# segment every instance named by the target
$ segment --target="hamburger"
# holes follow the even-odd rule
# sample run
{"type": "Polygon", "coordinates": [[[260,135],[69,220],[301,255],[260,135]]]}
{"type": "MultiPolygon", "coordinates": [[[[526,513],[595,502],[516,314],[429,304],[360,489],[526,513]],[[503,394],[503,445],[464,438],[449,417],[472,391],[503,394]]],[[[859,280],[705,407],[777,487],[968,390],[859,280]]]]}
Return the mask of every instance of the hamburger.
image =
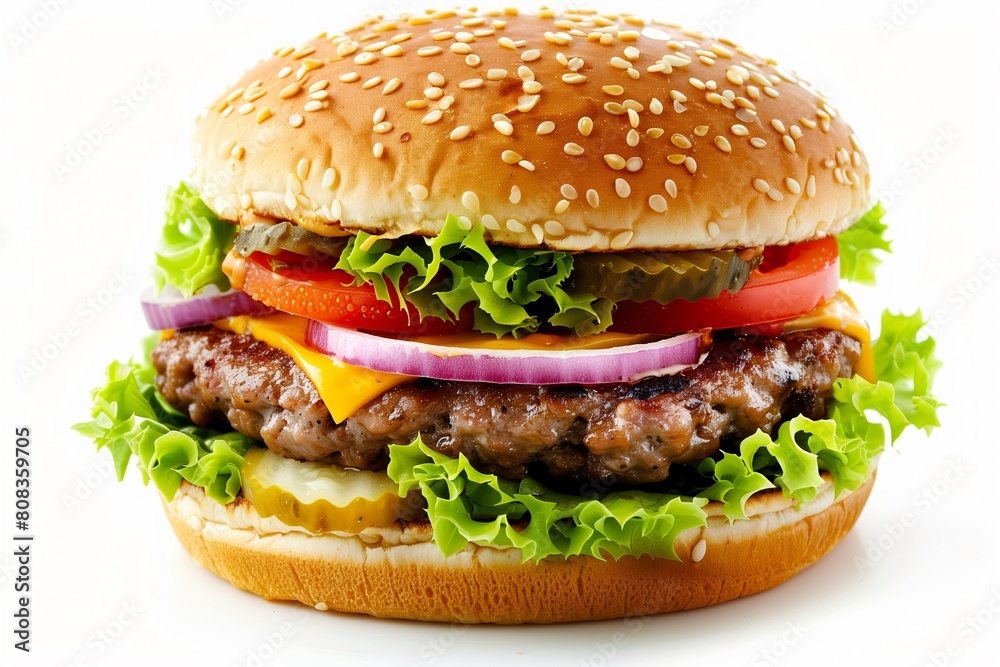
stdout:
{"type": "Polygon", "coordinates": [[[882,208],[869,198],[869,166],[856,136],[825,97],[797,75],[725,39],[628,14],[507,11],[451,10],[381,18],[276,50],[223,92],[196,122],[193,176],[169,192],[164,228],[143,310],[156,335],[139,358],[109,366],[106,383],[93,393],[93,419],[76,427],[111,453],[121,479],[131,458],[162,495],[167,518],[181,543],[199,563],[236,585],[266,598],[383,617],[491,623],[554,622],[632,616],[705,606],[772,588],[821,558],[851,529],[871,492],[878,455],[910,425],[930,431],[936,424],[934,341],[920,336],[921,315],[884,314],[876,341],[841,282],[871,283],[887,243],[882,208]]]}

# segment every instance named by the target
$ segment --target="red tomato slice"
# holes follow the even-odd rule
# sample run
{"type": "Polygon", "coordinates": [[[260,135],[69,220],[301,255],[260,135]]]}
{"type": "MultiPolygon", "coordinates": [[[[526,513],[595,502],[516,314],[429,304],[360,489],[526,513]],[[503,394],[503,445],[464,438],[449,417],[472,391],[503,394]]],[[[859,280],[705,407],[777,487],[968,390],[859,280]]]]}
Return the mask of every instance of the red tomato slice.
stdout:
{"type": "Polygon", "coordinates": [[[272,256],[258,251],[246,258],[245,273],[241,289],[260,302],[284,312],[361,330],[409,334],[441,335],[469,331],[472,327],[473,318],[471,309],[452,323],[433,316],[421,320],[417,309],[410,304],[407,311],[400,309],[396,295],[390,290],[390,302],[379,300],[372,285],[355,286],[353,277],[343,271],[320,265],[316,260],[285,252],[272,256]],[[272,271],[272,259],[284,265],[272,271]]]}
{"type": "Polygon", "coordinates": [[[669,303],[622,301],[614,309],[612,330],[621,332],[670,334],[705,329],[725,329],[785,320],[802,315],[814,309],[835,295],[839,284],[839,256],[835,237],[826,238],[787,246],[765,247],[763,260],[742,289],[734,293],[724,291],[714,299],[704,298],[691,302],[681,299],[669,303]]]}

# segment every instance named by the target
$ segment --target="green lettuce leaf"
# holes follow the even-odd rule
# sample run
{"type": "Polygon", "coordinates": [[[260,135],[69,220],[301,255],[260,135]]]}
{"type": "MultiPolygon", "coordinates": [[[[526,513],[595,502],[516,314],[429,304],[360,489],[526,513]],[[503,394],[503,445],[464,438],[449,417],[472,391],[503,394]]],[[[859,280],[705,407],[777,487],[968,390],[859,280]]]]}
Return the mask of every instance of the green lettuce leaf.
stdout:
{"type": "Polygon", "coordinates": [[[554,492],[530,477],[519,482],[476,471],[463,456],[453,460],[428,448],[418,439],[407,446],[390,446],[389,476],[398,483],[401,496],[418,487],[426,500],[437,543],[447,556],[470,544],[521,548],[524,560],[585,554],[597,557],[647,554],[657,557],[677,559],[672,542],[683,529],[705,525],[704,505],[710,500],[722,503],[724,515],[731,521],[746,518],[745,506],[752,494],[778,486],[786,497],[805,503],[814,499],[823,483],[822,471],[832,476],[835,496],[860,488],[871,475],[872,461],[910,425],[930,431],[937,424],[936,409],[941,405],[931,394],[934,374],[939,367],[932,338],[917,342],[917,334],[924,323],[919,313],[909,316],[885,314],[881,337],[876,344],[878,379],[874,384],[858,376],[836,381],[826,420],[813,420],[800,415],[784,423],[773,436],[760,431],[742,440],[738,452],[722,452],[697,464],[675,466],[661,491],[612,492],[593,499],[554,492]]]}
{"type": "Polygon", "coordinates": [[[883,238],[887,227],[882,221],[885,211],[880,202],[873,207],[859,221],[836,237],[840,256],[840,270],[842,278],[859,284],[876,285],[876,271],[883,261],[879,253],[891,253],[891,242],[883,238]]]}
{"type": "Polygon", "coordinates": [[[219,219],[202,200],[198,192],[183,181],[167,195],[166,219],[155,255],[155,264],[151,271],[159,294],[167,284],[177,288],[187,298],[209,285],[214,285],[224,291],[230,287],[229,280],[222,271],[222,264],[233,243],[238,227],[219,219]]]}
{"type": "Polygon", "coordinates": [[[96,442],[98,449],[107,448],[111,453],[119,481],[123,479],[130,459],[135,456],[145,484],[151,481],[169,499],[173,498],[183,480],[204,488],[209,497],[221,503],[230,503],[241,489],[243,457],[253,440],[234,431],[220,431],[194,426],[188,416],[169,405],[153,384],[155,373],[149,355],[150,345],[140,361],[114,362],[108,367],[106,384],[93,390],[92,421],[77,424],[73,428],[96,442]]]}
{"type": "Polygon", "coordinates": [[[574,328],[581,333],[597,333],[607,328],[611,321],[610,303],[587,294],[571,294],[562,287],[573,270],[573,259],[570,253],[487,245],[482,224],[466,230],[458,218],[449,214],[440,234],[432,238],[380,239],[363,232],[350,239],[336,267],[351,274],[358,285],[372,283],[379,299],[404,307],[407,302],[416,307],[421,318],[433,315],[450,322],[468,304],[474,304],[475,329],[499,336],[509,334],[518,337],[535,332],[544,324],[574,328]]]}
{"type": "Polygon", "coordinates": [[[675,495],[637,491],[611,492],[596,500],[559,493],[530,478],[519,482],[476,471],[464,456],[452,459],[429,448],[418,438],[409,445],[390,445],[389,476],[400,485],[400,495],[405,496],[412,488],[419,488],[428,502],[427,512],[434,531],[435,541],[445,555],[452,555],[470,543],[520,548],[524,560],[540,560],[549,556],[589,555],[600,559],[643,554],[678,560],[673,544],[677,536],[685,530],[706,525],[707,518],[702,508],[708,501],[702,498],[682,498],[675,495]]]}

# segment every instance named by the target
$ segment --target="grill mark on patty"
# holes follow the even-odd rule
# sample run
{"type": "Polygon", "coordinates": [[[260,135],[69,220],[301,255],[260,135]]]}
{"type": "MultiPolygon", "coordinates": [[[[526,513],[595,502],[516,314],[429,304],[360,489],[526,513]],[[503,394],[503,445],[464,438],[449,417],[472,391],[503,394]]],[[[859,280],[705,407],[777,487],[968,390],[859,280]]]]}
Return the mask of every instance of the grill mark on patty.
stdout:
{"type": "Polygon", "coordinates": [[[389,443],[408,443],[419,433],[428,445],[449,456],[466,455],[477,469],[516,479],[541,466],[554,479],[637,485],[665,480],[672,464],[698,461],[717,452],[721,442],[735,442],[760,428],[769,434],[783,421],[799,414],[821,419],[835,379],[852,375],[861,345],[838,331],[814,330],[768,338],[736,336],[718,341],[699,368],[631,384],[535,386],[452,382],[421,379],[388,390],[340,424],[335,424],[311,382],[286,354],[252,338],[210,327],[182,331],[159,344],[153,354],[157,387],[172,405],[187,412],[197,425],[229,425],[287,457],[365,469],[385,469],[389,443]]]}

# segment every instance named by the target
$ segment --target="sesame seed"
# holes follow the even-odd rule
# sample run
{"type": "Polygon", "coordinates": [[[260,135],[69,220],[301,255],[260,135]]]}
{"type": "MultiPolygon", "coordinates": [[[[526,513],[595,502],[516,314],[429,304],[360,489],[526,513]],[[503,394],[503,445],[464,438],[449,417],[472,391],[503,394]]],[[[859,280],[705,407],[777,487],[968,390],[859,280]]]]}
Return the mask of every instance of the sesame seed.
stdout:
{"type": "Polygon", "coordinates": [[[427,100],[408,100],[405,104],[406,108],[416,110],[427,108],[428,104],[427,100]]]}
{"type": "Polygon", "coordinates": [[[515,219],[508,219],[506,222],[506,226],[511,232],[518,233],[524,233],[527,229],[521,222],[515,219]]]}
{"type": "Polygon", "coordinates": [[[711,238],[716,238],[719,234],[721,230],[719,226],[716,222],[710,221],[707,225],[707,230],[711,238]]]}
{"type": "Polygon", "coordinates": [[[386,116],[386,111],[383,107],[379,107],[374,113],[372,123],[376,124],[380,123],[385,120],[386,116]]]}
{"type": "Polygon", "coordinates": [[[611,58],[610,62],[611,66],[620,69],[628,69],[632,66],[628,61],[622,58],[616,56],[611,58]]]}
{"type": "Polygon", "coordinates": [[[296,172],[297,177],[301,180],[306,180],[308,176],[310,169],[310,162],[307,158],[303,158],[297,163],[296,172]]]}
{"type": "Polygon", "coordinates": [[[688,138],[683,135],[679,134],[675,134],[671,136],[670,140],[673,145],[683,149],[688,149],[692,147],[692,143],[688,138]]]}
{"type": "Polygon", "coordinates": [[[278,78],[284,78],[291,74],[293,70],[293,68],[287,66],[280,69],[278,73],[278,78]]]}
{"type": "Polygon", "coordinates": [[[520,98],[517,107],[518,111],[525,113],[531,111],[540,99],[540,95],[527,95],[520,98]]]}
{"type": "Polygon", "coordinates": [[[259,111],[256,117],[256,121],[258,124],[262,123],[272,116],[273,112],[270,107],[265,107],[259,111]]]}
{"type": "Polygon", "coordinates": [[[459,32],[455,35],[455,39],[459,42],[466,43],[472,43],[476,41],[475,37],[472,33],[463,31],[464,32],[459,32]]]}
{"type": "Polygon", "coordinates": [[[279,98],[284,99],[292,97],[296,95],[300,92],[302,88],[300,84],[296,82],[288,85],[282,89],[279,93],[279,98]]]}
{"type": "Polygon", "coordinates": [[[736,111],[736,117],[739,122],[753,124],[756,120],[756,113],[752,110],[745,108],[741,108],[736,111]]]}
{"type": "Polygon", "coordinates": [[[385,121],[377,124],[373,127],[373,132],[380,134],[386,134],[392,131],[393,127],[390,122],[385,121]]]}
{"type": "Polygon", "coordinates": [[[600,200],[599,195],[597,191],[593,189],[589,189],[586,193],[586,200],[589,205],[593,208],[598,208],[600,204],[600,200]]]}
{"type": "Polygon", "coordinates": [[[624,92],[624,88],[619,85],[606,85],[601,88],[607,94],[615,96],[621,96],[624,92]]]}
{"type": "Polygon", "coordinates": [[[536,134],[541,135],[545,135],[549,134],[555,130],[555,126],[554,122],[550,121],[544,121],[539,124],[536,130],[536,134]]]}
{"type": "Polygon", "coordinates": [[[627,144],[631,147],[635,147],[639,144],[640,140],[640,136],[638,132],[634,129],[630,129],[628,133],[626,138],[627,144]]]}
{"type": "Polygon", "coordinates": [[[497,131],[506,136],[510,136],[514,133],[514,128],[512,124],[508,121],[501,120],[494,123],[494,127],[497,131]]]}
{"type": "Polygon", "coordinates": [[[662,195],[654,194],[649,197],[648,202],[651,209],[658,213],[665,213],[668,207],[666,199],[662,195]]]}
{"type": "Polygon", "coordinates": [[[524,158],[519,154],[512,150],[504,150],[501,155],[503,161],[508,164],[515,164],[521,161],[524,158]]]}
{"type": "Polygon", "coordinates": [[[640,56],[640,51],[636,48],[632,46],[624,48],[624,54],[626,58],[630,61],[635,62],[640,56]]]}
{"type": "Polygon", "coordinates": [[[535,166],[530,161],[526,160],[522,160],[518,162],[518,165],[527,170],[532,172],[535,170],[535,166]]]}
{"type": "Polygon", "coordinates": [[[722,151],[726,153],[730,153],[732,149],[730,143],[724,136],[719,135],[716,136],[714,141],[716,146],[722,151]]]}
{"type": "Polygon", "coordinates": [[[532,225],[531,231],[537,243],[542,243],[544,236],[544,231],[541,225],[537,223],[532,225]]]}
{"type": "Polygon", "coordinates": [[[789,133],[791,137],[795,140],[799,140],[803,135],[801,128],[800,129],[797,125],[793,125],[789,127],[789,133]]]}
{"type": "Polygon", "coordinates": [[[434,109],[426,114],[421,121],[422,124],[429,125],[438,122],[443,116],[443,112],[439,109],[434,109]]]}
{"type": "Polygon", "coordinates": [[[618,234],[612,239],[610,244],[613,249],[621,249],[627,246],[635,234],[630,230],[626,230],[618,234]]]}
{"type": "Polygon", "coordinates": [[[678,193],[677,187],[675,183],[672,179],[667,179],[664,184],[665,189],[672,198],[676,198],[678,193]]]}
{"type": "Polygon", "coordinates": [[[388,95],[394,92],[402,85],[402,80],[398,77],[394,77],[388,81],[382,90],[382,95],[388,95]]]}
{"type": "Polygon", "coordinates": [[[376,86],[382,83],[382,76],[376,76],[367,80],[362,84],[362,88],[366,90],[376,86]]]}
{"type": "Polygon", "coordinates": [[[576,72],[583,67],[585,63],[583,59],[578,57],[574,57],[568,61],[568,66],[571,71],[576,72]]]}
{"type": "Polygon", "coordinates": [[[529,80],[531,81],[526,81],[522,84],[522,88],[525,93],[532,94],[537,94],[542,90],[542,86],[540,82],[533,80],[529,80]]]}
{"type": "Polygon", "coordinates": [[[562,75],[561,80],[565,83],[573,85],[582,83],[587,80],[587,76],[577,73],[567,73],[562,75]]]}
{"type": "Polygon", "coordinates": [[[321,187],[328,189],[332,189],[335,183],[336,179],[337,173],[335,169],[330,167],[325,170],[321,183],[321,187]]]}
{"type": "Polygon", "coordinates": [[[693,131],[696,136],[701,137],[706,136],[709,130],[709,126],[705,125],[700,125],[695,127],[693,131]]]}
{"type": "Polygon", "coordinates": [[[590,117],[584,116],[578,122],[578,129],[580,133],[584,136],[589,136],[592,131],[594,126],[593,121],[590,117]]]}
{"type": "Polygon", "coordinates": [[[795,195],[799,195],[802,191],[801,186],[798,181],[791,177],[787,177],[784,179],[784,183],[789,192],[795,195]]]}
{"type": "Polygon", "coordinates": [[[305,111],[310,112],[321,110],[323,107],[323,102],[320,100],[310,100],[303,107],[305,111]]]}
{"type": "Polygon", "coordinates": [[[255,88],[253,89],[248,89],[244,95],[244,98],[248,101],[252,102],[266,95],[267,91],[261,88],[255,88]]]}
{"type": "Polygon", "coordinates": [[[302,126],[305,122],[303,117],[299,114],[292,114],[289,118],[289,123],[292,127],[297,128],[302,126]]]}
{"type": "Polygon", "coordinates": [[[786,129],[782,121],[776,118],[771,120],[771,126],[777,131],[782,134],[786,134],[786,129]]]}
{"type": "Polygon", "coordinates": [[[668,162],[675,165],[679,165],[683,164],[686,157],[684,154],[671,154],[667,156],[668,162]]]}
{"type": "Polygon", "coordinates": [[[632,80],[637,80],[640,78],[640,74],[638,70],[631,67],[627,69],[627,73],[632,80]]]}
{"type": "Polygon", "coordinates": [[[236,139],[229,139],[221,144],[218,149],[218,153],[219,157],[225,157],[229,155],[236,145],[236,139]]]}
{"type": "Polygon", "coordinates": [[[569,208],[570,202],[565,199],[561,199],[554,208],[554,213],[558,215],[563,213],[569,208]]]}
{"type": "Polygon", "coordinates": [[[484,85],[484,80],[480,78],[473,78],[464,80],[459,83],[459,87],[466,90],[478,88],[484,85]]]}
{"type": "Polygon", "coordinates": [[[535,77],[534,72],[530,68],[525,65],[520,65],[517,71],[519,77],[524,81],[533,81],[535,77]]]}
{"type": "Polygon", "coordinates": [[[418,56],[425,57],[436,55],[442,53],[443,50],[438,46],[426,46],[418,49],[417,52],[418,56]]]}
{"type": "Polygon", "coordinates": [[[497,122],[504,121],[510,122],[510,118],[506,115],[501,113],[496,113],[491,117],[491,121],[495,123],[497,122]]]}
{"type": "Polygon", "coordinates": [[[509,197],[510,202],[515,205],[519,203],[521,198],[521,192],[518,186],[514,185],[511,189],[509,197]]]}
{"type": "Polygon", "coordinates": [[[462,203],[470,212],[478,214],[480,211],[480,202],[478,196],[473,191],[465,191],[462,196],[462,203]]]}
{"type": "Polygon", "coordinates": [[[604,110],[613,115],[620,115],[625,114],[626,110],[624,106],[618,103],[614,102],[609,102],[604,104],[604,110]]]}
{"type": "MultiPolygon", "coordinates": [[[[565,234],[565,229],[562,224],[555,220],[549,220],[545,222],[544,227],[545,232],[551,236],[561,236],[565,234]]],[[[569,202],[562,201],[568,206],[569,202]]]]}
{"type": "Polygon", "coordinates": [[[569,63],[568,58],[561,52],[556,53],[556,59],[558,63],[564,66],[568,67],[569,63]]]}
{"type": "Polygon", "coordinates": [[[497,68],[492,68],[487,71],[487,78],[492,81],[496,80],[500,80],[506,77],[508,73],[507,69],[497,68]]]}
{"type": "Polygon", "coordinates": [[[737,136],[746,136],[749,134],[749,130],[743,125],[739,124],[733,124],[730,129],[733,134],[737,136]]]}
{"type": "Polygon", "coordinates": [[[573,186],[569,184],[563,184],[560,188],[560,193],[565,199],[570,200],[575,200],[578,196],[577,190],[573,186]]]}
{"type": "Polygon", "coordinates": [[[625,179],[621,178],[616,178],[615,183],[615,188],[616,192],[620,198],[627,198],[631,193],[631,187],[625,179]]]}
{"type": "Polygon", "coordinates": [[[368,52],[364,52],[354,57],[353,62],[359,65],[368,65],[374,63],[377,59],[374,53],[368,52]]]}
{"type": "Polygon", "coordinates": [[[813,198],[816,193],[816,183],[814,175],[810,175],[807,180],[806,185],[806,193],[809,198],[813,198]]]}
{"type": "Polygon", "coordinates": [[[784,135],[782,138],[782,142],[784,146],[788,151],[792,153],[796,153],[797,149],[796,143],[793,138],[789,135],[784,135]]]}
{"type": "Polygon", "coordinates": [[[471,126],[466,125],[462,125],[457,127],[452,130],[449,136],[451,140],[460,140],[468,137],[472,130],[471,126]]]}
{"type": "Polygon", "coordinates": [[[627,171],[632,172],[637,172],[641,170],[643,166],[643,161],[641,157],[635,156],[628,159],[625,166],[627,171]]]}
{"type": "Polygon", "coordinates": [[[349,72],[344,74],[343,74],[338,77],[341,82],[348,83],[352,83],[360,80],[360,75],[355,72],[349,72]]]}
{"type": "Polygon", "coordinates": [[[675,113],[684,113],[687,109],[683,104],[678,101],[674,101],[673,106],[675,113]]]}
{"type": "Polygon", "coordinates": [[[537,49],[533,49],[522,52],[520,57],[522,61],[527,62],[531,62],[537,60],[541,56],[541,52],[537,49]]]}
{"type": "Polygon", "coordinates": [[[573,142],[569,142],[564,145],[564,152],[569,155],[574,156],[578,156],[584,154],[584,148],[577,144],[573,142]]]}
{"type": "Polygon", "coordinates": [[[779,97],[779,93],[776,88],[772,87],[764,87],[764,93],[770,97],[775,98],[779,97]]]}
{"type": "Polygon", "coordinates": [[[697,169],[697,164],[696,160],[692,157],[686,157],[684,161],[684,165],[690,174],[696,173],[697,169]]]}
{"type": "Polygon", "coordinates": [[[783,194],[779,190],[775,189],[770,189],[767,194],[771,199],[775,201],[779,201],[783,200],[783,194]]]}
{"type": "Polygon", "coordinates": [[[689,79],[689,83],[694,87],[699,90],[703,91],[707,88],[706,84],[699,79],[693,77],[689,79]]]}
{"type": "Polygon", "coordinates": [[[629,119],[630,125],[634,128],[638,127],[640,121],[638,113],[635,109],[629,108],[628,107],[627,112],[629,119]]]}
{"type": "Polygon", "coordinates": [[[356,52],[358,47],[357,42],[351,41],[345,41],[338,44],[336,52],[339,57],[344,58],[356,52]]]}
{"type": "Polygon", "coordinates": [[[472,47],[465,43],[457,42],[450,45],[451,52],[460,55],[467,55],[472,53],[472,47]]]}
{"type": "Polygon", "coordinates": [[[481,218],[481,222],[486,229],[493,231],[498,231],[500,228],[498,223],[496,219],[493,215],[489,214],[484,214],[481,218]]]}
{"type": "Polygon", "coordinates": [[[375,158],[381,158],[384,154],[384,145],[380,142],[376,142],[373,147],[373,154],[375,158]]]}
{"type": "Polygon", "coordinates": [[[309,94],[310,99],[322,100],[326,99],[330,97],[329,91],[325,90],[320,90],[309,94]]]}
{"type": "Polygon", "coordinates": [[[767,144],[766,140],[762,138],[758,137],[750,138],[750,143],[753,147],[758,148],[764,148],[767,144]]]}
{"type": "Polygon", "coordinates": [[[626,160],[619,155],[615,154],[605,154],[603,157],[608,166],[616,170],[620,170],[626,167],[626,160]]]}
{"type": "Polygon", "coordinates": [[[735,218],[739,216],[741,212],[741,207],[733,205],[727,208],[722,212],[721,217],[724,219],[730,219],[735,218]]]}
{"type": "Polygon", "coordinates": [[[758,178],[753,180],[752,185],[758,192],[765,193],[770,192],[771,188],[767,181],[763,179],[758,178]]]}
{"type": "Polygon", "coordinates": [[[427,99],[432,100],[436,100],[440,99],[443,95],[443,91],[440,87],[433,86],[424,90],[424,95],[427,99]]]}
{"type": "Polygon", "coordinates": [[[498,37],[498,42],[501,47],[506,48],[513,50],[516,50],[517,47],[512,39],[507,37],[498,37]]]}
{"type": "Polygon", "coordinates": [[[646,130],[646,135],[652,138],[656,139],[660,137],[664,134],[664,129],[656,127],[651,127],[646,130]]]}

